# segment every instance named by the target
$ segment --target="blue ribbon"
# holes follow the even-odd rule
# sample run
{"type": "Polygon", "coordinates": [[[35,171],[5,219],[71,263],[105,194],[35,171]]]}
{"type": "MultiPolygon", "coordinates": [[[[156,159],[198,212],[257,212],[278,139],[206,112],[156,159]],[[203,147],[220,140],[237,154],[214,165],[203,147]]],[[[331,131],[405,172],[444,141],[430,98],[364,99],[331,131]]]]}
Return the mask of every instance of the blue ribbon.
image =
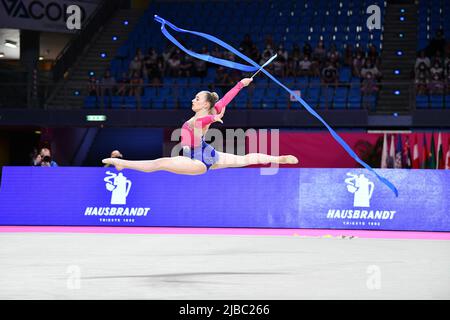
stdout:
{"type": "MultiPolygon", "coordinates": [[[[156,15],[154,17],[157,22],[161,23],[161,30],[168,40],[169,40],[187,54],[199,59],[212,63],[239,70],[246,72],[251,72],[259,70],[261,66],[231,46],[217,38],[211,35],[199,32],[182,29],[177,27],[166,20],[156,15]],[[196,35],[207,39],[230,51],[253,66],[248,66],[238,63],[194,52],[187,49],[172,36],[166,29],[166,25],[176,31],[196,35]]],[[[356,154],[338,134],[326,123],[324,119],[299,96],[285,86],[268,72],[264,69],[260,70],[276,83],[287,91],[291,95],[295,97],[307,111],[320,121],[328,130],[332,136],[345,150],[351,157],[365,168],[375,174],[377,178],[391,189],[398,198],[398,190],[390,181],[380,175],[366,163],[359,158],[356,154]]]]}

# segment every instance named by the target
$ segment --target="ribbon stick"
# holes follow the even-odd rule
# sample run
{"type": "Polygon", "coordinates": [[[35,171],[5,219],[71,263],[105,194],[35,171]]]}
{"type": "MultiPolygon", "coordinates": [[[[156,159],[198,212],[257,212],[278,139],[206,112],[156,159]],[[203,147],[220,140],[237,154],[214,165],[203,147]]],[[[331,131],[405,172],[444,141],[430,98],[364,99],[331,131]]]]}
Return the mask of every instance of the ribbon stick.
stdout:
{"type": "MultiPolygon", "coordinates": [[[[285,86],[268,72],[251,59],[240,52],[236,49],[219,39],[211,35],[195,31],[192,31],[179,28],[166,20],[156,15],[154,17],[157,22],[161,23],[161,30],[165,37],[187,54],[199,59],[216,64],[246,72],[251,72],[260,71],[267,75],[272,80],[287,91],[290,95],[294,96],[307,111],[321,122],[327,129],[332,136],[344,149],[353,159],[375,175],[378,179],[391,189],[398,198],[398,190],[390,181],[380,175],[366,163],[360,159],[352,149],[348,145],[325,121],[322,117],[299,96],[285,86]],[[253,66],[249,66],[203,54],[198,54],[187,49],[181,44],[166,30],[166,25],[175,31],[196,35],[206,39],[228,50],[245,61],[253,66]]],[[[268,62],[272,61],[272,57],[268,62]]]]}
{"type": "Polygon", "coordinates": [[[264,65],[260,67],[258,71],[251,76],[251,78],[255,77],[261,70],[271,62],[277,57],[277,54],[274,55],[274,56],[270,58],[267,62],[263,64],[264,65]]]}

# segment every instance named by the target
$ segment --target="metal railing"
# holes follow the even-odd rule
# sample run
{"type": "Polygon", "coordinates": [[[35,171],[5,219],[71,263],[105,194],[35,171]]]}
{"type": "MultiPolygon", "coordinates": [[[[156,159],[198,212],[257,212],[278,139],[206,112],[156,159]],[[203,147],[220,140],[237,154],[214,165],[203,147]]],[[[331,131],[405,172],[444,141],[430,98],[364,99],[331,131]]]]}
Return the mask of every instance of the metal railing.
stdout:
{"type": "MultiPolygon", "coordinates": [[[[64,83],[52,105],[45,104],[57,84],[52,83],[36,85],[29,94],[32,98],[27,102],[27,90],[30,90],[25,83],[15,83],[0,83],[0,108],[50,108],[61,109],[80,108],[119,109],[123,108],[150,109],[188,109],[196,93],[204,90],[215,91],[222,97],[233,85],[223,85],[210,83],[182,84],[163,84],[159,85],[143,84],[134,85],[126,84],[116,84],[112,90],[107,90],[108,86],[97,85],[89,92],[88,83],[64,83]]],[[[293,83],[284,83],[287,87],[294,91],[299,90],[302,98],[312,107],[318,109],[366,109],[371,112],[376,112],[382,94],[387,91],[391,93],[395,92],[399,87],[403,88],[401,93],[409,110],[413,110],[417,107],[423,109],[450,109],[450,90],[439,95],[416,95],[415,85],[412,81],[391,83],[383,82],[378,84],[379,90],[367,95],[361,92],[361,85],[357,83],[340,83],[336,85],[293,83]]],[[[288,93],[274,83],[253,84],[241,91],[238,95],[230,104],[231,108],[246,109],[297,109],[303,107],[293,98],[289,97],[288,93]]]]}

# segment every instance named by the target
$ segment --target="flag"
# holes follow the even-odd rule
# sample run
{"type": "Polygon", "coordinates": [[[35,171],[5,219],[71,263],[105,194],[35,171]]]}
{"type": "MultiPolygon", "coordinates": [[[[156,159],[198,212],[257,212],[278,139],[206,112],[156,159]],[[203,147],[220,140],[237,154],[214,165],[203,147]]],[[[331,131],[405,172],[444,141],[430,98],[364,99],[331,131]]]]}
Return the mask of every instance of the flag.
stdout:
{"type": "Polygon", "coordinates": [[[424,169],[426,169],[428,164],[428,154],[426,138],[425,132],[423,135],[423,161],[421,167],[424,169]]]}
{"type": "Polygon", "coordinates": [[[438,144],[437,148],[438,152],[436,168],[439,169],[444,169],[445,167],[443,151],[443,146],[442,141],[441,132],[439,132],[438,139],[438,144]]]}
{"type": "Polygon", "coordinates": [[[419,152],[418,146],[417,135],[414,135],[414,139],[413,156],[412,168],[417,169],[421,168],[420,167],[420,163],[419,152]]]}
{"type": "Polygon", "coordinates": [[[394,168],[402,168],[402,158],[403,148],[402,143],[401,134],[399,134],[397,140],[397,145],[395,151],[395,155],[394,168]]]}
{"type": "Polygon", "coordinates": [[[409,140],[409,136],[406,136],[405,140],[405,144],[403,149],[402,158],[403,167],[406,168],[410,169],[412,167],[412,163],[410,149],[409,140]]]}
{"type": "Polygon", "coordinates": [[[394,135],[391,135],[391,140],[389,153],[387,159],[387,168],[393,168],[394,166],[395,152],[394,139],[394,135]]]}
{"type": "Polygon", "coordinates": [[[382,152],[381,163],[380,167],[383,168],[387,168],[387,165],[388,149],[387,135],[388,134],[384,133],[383,143],[382,152]]]}
{"type": "Polygon", "coordinates": [[[436,157],[435,146],[434,133],[432,133],[431,143],[429,157],[429,161],[428,168],[432,169],[436,169],[436,157]]]}

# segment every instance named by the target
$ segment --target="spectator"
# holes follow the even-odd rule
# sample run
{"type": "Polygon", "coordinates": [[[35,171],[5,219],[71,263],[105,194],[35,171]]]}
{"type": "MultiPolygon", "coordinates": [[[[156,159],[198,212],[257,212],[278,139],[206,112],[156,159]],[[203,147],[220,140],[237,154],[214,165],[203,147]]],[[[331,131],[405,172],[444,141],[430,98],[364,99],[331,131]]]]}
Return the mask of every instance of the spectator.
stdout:
{"type": "Polygon", "coordinates": [[[353,58],[353,48],[351,44],[347,44],[345,49],[344,58],[344,65],[347,66],[352,66],[353,58]]]}
{"type": "Polygon", "coordinates": [[[223,58],[223,55],[218,45],[215,45],[211,53],[212,56],[219,58],[223,58]]]}
{"type": "Polygon", "coordinates": [[[180,69],[181,61],[180,56],[177,49],[177,51],[174,52],[168,60],[167,63],[168,71],[167,69],[168,75],[169,76],[174,77],[178,77],[180,74],[180,69]]]}
{"type": "Polygon", "coordinates": [[[271,58],[274,54],[274,52],[271,45],[269,44],[268,43],[262,53],[260,62],[261,66],[263,64],[271,58]]]}
{"type": "Polygon", "coordinates": [[[417,72],[415,77],[416,93],[420,95],[426,94],[427,92],[429,80],[429,72],[425,64],[425,63],[422,62],[418,67],[418,72],[417,72]]]}
{"type": "Polygon", "coordinates": [[[365,63],[365,59],[363,56],[362,51],[358,50],[354,59],[353,58],[352,67],[352,73],[354,77],[361,77],[361,69],[362,67],[365,63]]]}
{"type": "Polygon", "coordinates": [[[136,96],[136,97],[141,95],[141,90],[143,82],[143,80],[139,73],[136,71],[134,71],[130,80],[130,88],[129,92],[130,96],[136,96]]]}
{"type": "Polygon", "coordinates": [[[326,52],[324,44],[322,40],[320,40],[317,45],[314,49],[313,54],[313,59],[319,61],[320,65],[325,61],[326,56],[326,52]]]}
{"type": "Polygon", "coordinates": [[[370,72],[375,79],[378,79],[380,76],[381,75],[377,67],[369,60],[365,60],[364,66],[362,67],[360,72],[361,78],[366,78],[366,74],[370,72]]]}
{"type": "Polygon", "coordinates": [[[418,70],[418,66],[422,63],[424,63],[428,69],[429,68],[431,67],[431,63],[429,58],[425,56],[425,51],[423,50],[422,49],[419,53],[418,57],[417,57],[415,62],[415,66],[414,68],[416,73],[418,70]]]}
{"type": "Polygon", "coordinates": [[[338,68],[340,65],[340,54],[337,50],[335,44],[330,45],[330,49],[327,54],[327,58],[332,64],[338,68]]]}
{"type": "Polygon", "coordinates": [[[362,95],[371,95],[379,91],[376,80],[373,74],[369,71],[366,73],[365,74],[364,78],[362,81],[361,85],[361,89],[362,95]]]}
{"type": "Polygon", "coordinates": [[[118,85],[117,95],[124,96],[128,95],[129,89],[130,79],[127,73],[125,72],[123,72],[121,78],[117,81],[118,85]]]}
{"type": "Polygon", "coordinates": [[[379,55],[376,48],[372,43],[369,47],[369,49],[367,55],[367,59],[371,61],[374,65],[377,65],[378,63],[378,59],[379,55]]]}
{"type": "Polygon", "coordinates": [[[324,84],[331,85],[337,85],[338,83],[338,72],[336,68],[331,62],[327,62],[327,67],[322,70],[322,81],[324,84]]]}
{"type": "Polygon", "coordinates": [[[431,78],[433,78],[435,74],[438,75],[439,78],[442,78],[443,76],[443,71],[444,71],[442,67],[441,62],[437,59],[435,59],[430,69],[431,78]]]}
{"type": "Polygon", "coordinates": [[[291,57],[290,56],[286,64],[286,71],[285,76],[288,77],[295,77],[299,75],[297,64],[295,60],[291,57]]]}
{"type": "MultiPolygon", "coordinates": [[[[193,59],[190,55],[186,54],[184,54],[181,59],[180,66],[180,76],[183,76],[190,77],[192,72],[193,66],[193,59]]],[[[188,49],[192,51],[192,48],[190,48],[188,49]]]]}
{"type": "Polygon", "coordinates": [[[111,100],[115,90],[116,82],[115,78],[110,74],[110,70],[106,70],[103,77],[100,82],[100,87],[101,95],[102,99],[101,100],[103,105],[103,98],[106,94],[108,98],[108,107],[111,107],[111,100]]]}
{"type": "MultiPolygon", "coordinates": [[[[123,155],[119,152],[121,151],[115,150],[111,152],[110,157],[111,158],[115,158],[122,159],[123,157],[123,155]]],[[[109,164],[105,164],[104,167],[110,167],[111,165],[109,164]]]]}
{"type": "Polygon", "coordinates": [[[286,50],[285,51],[282,45],[280,45],[277,50],[277,57],[274,61],[274,71],[275,75],[282,77],[285,77],[285,73],[286,63],[288,58],[288,54],[286,50]]]}
{"type": "Polygon", "coordinates": [[[129,73],[131,76],[134,72],[138,72],[140,74],[141,74],[143,66],[143,64],[142,62],[137,55],[131,61],[129,65],[129,73]]]}
{"type": "Polygon", "coordinates": [[[148,53],[144,58],[143,62],[144,68],[143,67],[145,78],[146,76],[148,80],[149,78],[149,72],[157,63],[158,55],[155,49],[153,48],[149,48],[148,53]]]}
{"type": "Polygon", "coordinates": [[[271,34],[267,34],[265,38],[265,39],[264,43],[266,47],[269,46],[272,48],[276,47],[275,46],[274,39],[273,41],[273,36],[271,34]]]}
{"type": "Polygon", "coordinates": [[[307,55],[307,56],[311,57],[312,53],[312,49],[311,45],[307,42],[306,41],[303,47],[303,55],[307,55]]]}
{"type": "Polygon", "coordinates": [[[198,77],[202,77],[202,78],[206,77],[207,73],[207,63],[204,61],[199,59],[195,59],[193,62],[194,70],[194,75],[198,77]]]}
{"type": "Polygon", "coordinates": [[[242,48],[245,55],[249,55],[250,52],[253,46],[253,43],[251,39],[249,34],[245,34],[244,38],[240,45],[241,49],[242,48]]]}
{"type": "Polygon", "coordinates": [[[42,147],[44,148],[41,148],[34,161],[35,166],[50,167],[58,167],[58,165],[52,158],[50,149],[46,147],[42,147]]]}
{"type": "Polygon", "coordinates": [[[312,63],[310,60],[308,55],[304,55],[303,60],[302,59],[299,63],[299,74],[302,76],[309,76],[313,73],[311,73],[312,63]]]}
{"type": "Polygon", "coordinates": [[[100,94],[99,93],[99,81],[94,77],[96,76],[90,76],[88,82],[87,89],[89,97],[90,96],[97,96],[97,98],[100,94]]]}
{"type": "Polygon", "coordinates": [[[437,73],[433,73],[432,76],[431,80],[428,84],[428,88],[429,94],[433,95],[438,94],[443,94],[444,92],[444,84],[440,77],[437,73]]]}
{"type": "Polygon", "coordinates": [[[250,55],[249,55],[252,60],[255,61],[260,61],[260,54],[258,49],[256,45],[254,43],[251,48],[250,55]]]}

